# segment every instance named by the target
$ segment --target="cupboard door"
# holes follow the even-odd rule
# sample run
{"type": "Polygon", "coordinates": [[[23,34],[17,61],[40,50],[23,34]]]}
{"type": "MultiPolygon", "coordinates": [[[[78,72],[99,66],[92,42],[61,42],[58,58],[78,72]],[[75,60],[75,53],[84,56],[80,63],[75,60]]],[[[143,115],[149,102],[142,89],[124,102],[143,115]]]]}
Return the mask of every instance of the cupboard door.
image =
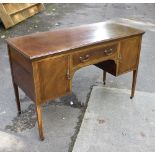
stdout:
{"type": "Polygon", "coordinates": [[[133,69],[137,66],[139,59],[140,50],[141,38],[143,36],[137,36],[135,37],[124,39],[119,43],[121,43],[120,46],[119,61],[118,74],[119,74],[129,71],[133,69]]]}
{"type": "Polygon", "coordinates": [[[70,92],[70,81],[67,77],[67,73],[68,75],[70,71],[69,64],[69,57],[67,56],[59,56],[61,57],[49,58],[45,59],[38,62],[39,78],[40,84],[40,92],[41,102],[45,102],[49,100],[57,98],[62,96],[69,92],[70,92]]]}

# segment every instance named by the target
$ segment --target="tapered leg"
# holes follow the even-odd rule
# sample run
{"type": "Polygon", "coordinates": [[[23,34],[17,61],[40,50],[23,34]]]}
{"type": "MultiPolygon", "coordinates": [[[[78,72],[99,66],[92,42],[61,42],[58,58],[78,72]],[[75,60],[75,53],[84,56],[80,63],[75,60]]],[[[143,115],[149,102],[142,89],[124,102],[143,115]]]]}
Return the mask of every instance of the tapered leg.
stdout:
{"type": "Polygon", "coordinates": [[[36,103],[36,109],[37,119],[38,125],[39,135],[41,140],[44,140],[43,129],[42,116],[42,112],[40,103],[36,103]]]}
{"type": "Polygon", "coordinates": [[[20,116],[21,112],[21,108],[20,104],[19,95],[18,87],[13,81],[13,85],[15,94],[15,96],[17,107],[18,113],[20,116]]]}
{"type": "Polygon", "coordinates": [[[135,92],[136,82],[138,70],[134,70],[133,73],[133,79],[132,84],[131,97],[130,96],[131,100],[134,96],[135,92]]]}
{"type": "Polygon", "coordinates": [[[103,83],[105,86],[106,82],[106,71],[103,71],[103,83]]]}

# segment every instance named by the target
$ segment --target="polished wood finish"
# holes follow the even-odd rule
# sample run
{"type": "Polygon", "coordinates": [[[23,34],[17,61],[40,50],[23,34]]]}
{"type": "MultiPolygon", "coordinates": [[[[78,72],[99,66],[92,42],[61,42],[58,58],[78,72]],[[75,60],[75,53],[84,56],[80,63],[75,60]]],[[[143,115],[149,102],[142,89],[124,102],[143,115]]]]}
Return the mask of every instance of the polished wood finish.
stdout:
{"type": "Polygon", "coordinates": [[[137,62],[139,51],[139,47],[141,39],[142,38],[138,36],[137,38],[137,36],[135,37],[125,39],[120,42],[121,46],[120,44],[119,60],[119,63],[118,74],[122,74],[123,72],[127,72],[127,71],[137,67],[137,62]],[[134,51],[133,53],[132,51],[133,51],[134,51]],[[131,51],[132,53],[131,55],[131,51]]]}
{"type": "Polygon", "coordinates": [[[12,62],[11,58],[11,54],[10,50],[11,46],[10,49],[8,45],[7,48],[8,46],[8,51],[10,66],[11,70],[12,80],[14,90],[16,103],[19,116],[21,113],[21,109],[19,96],[18,87],[14,81],[13,70],[12,62]]]}
{"type": "Polygon", "coordinates": [[[16,102],[17,106],[18,113],[20,116],[21,112],[21,109],[19,96],[18,85],[17,87],[16,83],[13,82],[13,84],[15,95],[16,102]]]}
{"type": "Polygon", "coordinates": [[[42,94],[40,98],[41,102],[45,102],[49,100],[54,99],[58,97],[63,96],[69,92],[70,92],[70,82],[67,77],[68,76],[67,74],[69,71],[69,66],[68,64],[69,58],[66,54],[65,56],[62,56],[43,59],[44,60],[37,61],[38,69],[37,75],[39,76],[39,81],[40,93],[42,94]]]}
{"type": "Polygon", "coordinates": [[[130,96],[131,100],[134,96],[136,84],[136,81],[138,70],[134,70],[133,73],[133,78],[132,85],[131,98],[130,96]]]}
{"type": "Polygon", "coordinates": [[[103,59],[105,57],[116,54],[117,50],[118,43],[117,45],[117,43],[113,43],[113,44],[98,45],[98,46],[91,47],[91,49],[86,48],[86,49],[78,51],[80,52],[75,52],[75,54],[73,54],[73,66],[81,66],[82,64],[82,67],[85,66],[85,62],[87,65],[87,62],[91,62],[92,63],[94,61],[98,61],[99,59],[103,59]]]}
{"type": "Polygon", "coordinates": [[[20,112],[20,106],[17,86],[21,88],[35,103],[36,107],[36,112],[37,116],[40,139],[44,140],[41,109],[41,104],[46,102],[50,100],[67,94],[71,92],[72,83],[72,79],[75,71],[81,68],[92,64],[102,69],[103,71],[103,81],[105,84],[106,76],[106,72],[111,74],[117,76],[133,70],[133,81],[132,85],[131,98],[134,96],[140,53],[141,41],[144,31],[136,29],[122,25],[117,24],[114,22],[105,22],[103,23],[98,23],[81,26],[70,28],[66,28],[49,32],[43,32],[30,35],[23,36],[12,38],[7,39],[11,70],[12,74],[12,78],[14,87],[18,111],[20,112]]]}
{"type": "Polygon", "coordinates": [[[26,57],[32,60],[39,58],[47,57],[54,55],[63,54],[68,52],[79,48],[82,47],[82,48],[87,46],[96,45],[100,43],[126,38],[133,36],[139,35],[144,33],[143,31],[135,29],[125,26],[114,23],[106,22],[100,22],[102,23],[98,23],[81,26],[70,28],[65,28],[60,30],[56,30],[48,32],[41,32],[32,34],[8,39],[7,42],[13,46],[26,57]]]}
{"type": "Polygon", "coordinates": [[[26,94],[27,95],[34,101],[35,101],[34,83],[33,80],[33,72],[32,63],[24,57],[13,48],[10,45],[9,47],[9,53],[10,59],[12,66],[12,70],[13,82],[17,84],[26,94]]]}
{"type": "Polygon", "coordinates": [[[36,102],[36,109],[37,119],[39,132],[40,140],[44,140],[43,128],[42,117],[41,104],[38,102],[36,102]]]}

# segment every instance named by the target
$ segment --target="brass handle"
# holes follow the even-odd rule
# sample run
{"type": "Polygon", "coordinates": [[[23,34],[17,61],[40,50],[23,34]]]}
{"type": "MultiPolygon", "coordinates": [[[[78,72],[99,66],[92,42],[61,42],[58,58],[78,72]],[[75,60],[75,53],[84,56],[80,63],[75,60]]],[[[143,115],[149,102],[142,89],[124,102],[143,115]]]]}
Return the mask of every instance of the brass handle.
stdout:
{"type": "Polygon", "coordinates": [[[104,52],[106,55],[111,55],[113,53],[113,49],[111,48],[107,49],[105,49],[104,52]]]}
{"type": "Polygon", "coordinates": [[[81,60],[79,61],[83,63],[89,60],[90,56],[91,55],[86,54],[88,55],[82,57],[82,55],[79,59],[81,60]]]}

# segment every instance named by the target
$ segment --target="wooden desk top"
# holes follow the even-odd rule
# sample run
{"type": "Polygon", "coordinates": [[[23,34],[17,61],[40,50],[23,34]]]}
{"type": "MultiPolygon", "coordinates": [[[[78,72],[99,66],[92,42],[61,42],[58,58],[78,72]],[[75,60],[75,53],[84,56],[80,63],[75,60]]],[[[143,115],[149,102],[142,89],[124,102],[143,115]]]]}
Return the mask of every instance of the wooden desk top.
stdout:
{"type": "Polygon", "coordinates": [[[144,33],[144,31],[129,27],[122,25],[117,24],[113,22],[100,22],[102,23],[97,23],[80,26],[76,27],[68,28],[61,29],[47,32],[41,32],[28,35],[11,38],[7,39],[7,43],[14,47],[15,48],[22,54],[28,58],[32,60],[32,59],[36,59],[42,57],[49,56],[55,54],[60,54],[60,53],[68,51],[72,49],[79,48],[85,46],[92,45],[98,43],[109,41],[121,38],[125,38],[131,36],[144,33]]]}

